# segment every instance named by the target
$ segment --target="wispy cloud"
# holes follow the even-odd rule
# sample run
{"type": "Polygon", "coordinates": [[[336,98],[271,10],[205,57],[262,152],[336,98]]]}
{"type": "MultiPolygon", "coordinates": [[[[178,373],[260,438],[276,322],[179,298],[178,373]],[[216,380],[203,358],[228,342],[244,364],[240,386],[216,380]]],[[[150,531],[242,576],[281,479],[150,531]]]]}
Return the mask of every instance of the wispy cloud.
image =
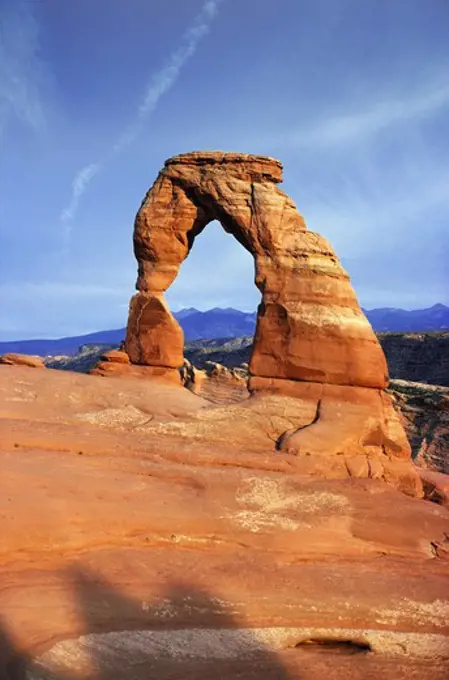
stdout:
{"type": "Polygon", "coordinates": [[[317,149],[367,141],[379,133],[390,128],[410,121],[414,123],[427,117],[437,115],[449,106],[449,81],[446,68],[442,73],[424,83],[415,91],[388,97],[377,97],[367,104],[359,108],[351,101],[346,104],[345,109],[337,113],[330,113],[326,110],[326,115],[317,123],[310,125],[304,125],[301,131],[290,132],[282,137],[278,142],[301,147],[307,147],[317,149]]]}
{"type": "Polygon", "coordinates": [[[76,212],[80,199],[86,188],[94,176],[98,173],[101,168],[100,163],[92,163],[78,172],[73,181],[72,186],[72,193],[71,200],[67,207],[63,211],[61,215],[62,222],[69,223],[73,218],[76,212]]]}
{"type": "Polygon", "coordinates": [[[153,75],[145,91],[142,102],[138,108],[132,121],[124,132],[113,144],[109,153],[102,162],[92,162],[78,172],[72,184],[72,194],[70,202],[61,214],[61,219],[64,225],[64,240],[67,248],[71,234],[71,224],[74,218],[81,198],[94,176],[136,139],[142,130],[147,119],[156,108],[162,96],[173,87],[179,76],[183,67],[190,57],[195,53],[202,38],[209,32],[212,21],[218,10],[219,6],[225,0],[207,0],[189,28],[185,32],[180,47],[172,53],[160,71],[153,75]]]}
{"type": "Polygon", "coordinates": [[[156,108],[160,99],[174,84],[178,78],[182,68],[187,61],[195,52],[201,40],[210,30],[211,22],[216,14],[219,6],[224,0],[208,0],[183,37],[182,45],[170,57],[162,69],[152,77],[148,85],[142,102],[138,109],[135,119],[121,137],[117,140],[112,149],[113,154],[118,153],[134,141],[143,127],[145,120],[156,108]]]}
{"type": "Polygon", "coordinates": [[[39,56],[39,26],[33,11],[33,4],[28,0],[17,0],[3,5],[0,12],[0,142],[11,119],[16,118],[25,124],[37,130],[41,129],[45,122],[44,110],[40,94],[40,86],[45,77],[46,69],[39,56]]]}

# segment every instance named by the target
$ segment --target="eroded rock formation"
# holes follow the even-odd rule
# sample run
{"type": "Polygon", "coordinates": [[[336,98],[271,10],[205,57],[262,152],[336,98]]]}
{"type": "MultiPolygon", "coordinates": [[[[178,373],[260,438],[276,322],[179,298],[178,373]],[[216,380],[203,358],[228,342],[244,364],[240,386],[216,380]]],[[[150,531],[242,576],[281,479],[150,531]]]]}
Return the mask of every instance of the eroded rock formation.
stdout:
{"type": "Polygon", "coordinates": [[[14,353],[8,353],[0,356],[0,364],[6,365],[10,365],[25,366],[33,368],[45,368],[45,365],[43,361],[39,356],[29,355],[14,353]]]}
{"type": "Polygon", "coordinates": [[[134,249],[138,264],[137,294],[131,300],[125,347],[132,363],[149,366],[170,376],[183,364],[183,337],[181,328],[168,309],[164,294],[175,278],[195,239],[214,218],[253,255],[255,263],[255,282],[262,294],[250,364],[249,391],[255,393],[279,393],[298,398],[297,422],[276,441],[278,448],[297,456],[298,471],[322,475],[384,478],[413,494],[421,494],[421,484],[410,463],[410,447],[389,398],[384,392],[388,378],[385,357],[374,333],[360,307],[347,275],[329,243],[321,236],[308,230],[294,203],[277,185],[282,179],[282,167],[279,161],[267,157],[234,153],[194,152],[169,159],[143,201],[135,221],[134,249]]]}
{"type": "Polygon", "coordinates": [[[308,230],[293,201],[276,186],[282,179],[282,167],[279,161],[266,157],[243,154],[194,152],[169,159],[144,200],[136,218],[134,234],[134,247],[138,265],[137,294],[131,302],[127,333],[126,348],[133,363],[176,368],[183,364],[183,339],[181,329],[171,314],[164,299],[164,293],[176,277],[196,238],[210,221],[216,219],[253,255],[255,262],[255,282],[262,294],[250,367],[251,374],[259,377],[380,388],[385,387],[387,371],[385,359],[370,325],[361,310],[347,276],[329,243],[321,236],[308,230]]]}

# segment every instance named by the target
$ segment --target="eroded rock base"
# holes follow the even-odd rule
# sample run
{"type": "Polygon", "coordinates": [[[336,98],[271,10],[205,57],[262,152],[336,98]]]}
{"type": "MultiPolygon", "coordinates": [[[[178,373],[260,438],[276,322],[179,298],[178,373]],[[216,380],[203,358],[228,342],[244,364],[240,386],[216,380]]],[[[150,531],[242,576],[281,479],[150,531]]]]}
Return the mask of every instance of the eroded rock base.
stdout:
{"type": "Polygon", "coordinates": [[[251,376],[248,388],[256,393],[277,395],[288,394],[298,401],[298,416],[297,425],[286,430],[277,441],[277,450],[296,456],[295,464],[299,473],[330,477],[347,477],[383,479],[410,495],[422,496],[422,484],[410,458],[410,447],[397,414],[393,407],[391,399],[384,391],[367,388],[269,379],[251,376]]]}

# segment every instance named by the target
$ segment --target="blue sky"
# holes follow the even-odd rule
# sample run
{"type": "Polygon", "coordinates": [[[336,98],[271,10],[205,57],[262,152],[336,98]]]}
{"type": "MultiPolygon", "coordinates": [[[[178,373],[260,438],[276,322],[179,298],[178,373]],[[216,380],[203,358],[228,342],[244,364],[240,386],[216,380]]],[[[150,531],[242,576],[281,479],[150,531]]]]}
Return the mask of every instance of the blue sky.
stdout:
{"type": "MultiPolygon", "coordinates": [[[[284,189],[293,197],[311,229],[328,237],[349,272],[364,307],[393,306],[416,308],[449,301],[449,1],[443,0],[173,0],[0,0],[0,338],[55,337],[124,326],[137,269],[131,248],[134,213],[167,157],[195,149],[233,150],[273,155],[284,162],[284,189]]],[[[167,296],[173,308],[227,306],[254,310],[260,297],[254,285],[252,258],[214,222],[199,238],[167,296]]]]}

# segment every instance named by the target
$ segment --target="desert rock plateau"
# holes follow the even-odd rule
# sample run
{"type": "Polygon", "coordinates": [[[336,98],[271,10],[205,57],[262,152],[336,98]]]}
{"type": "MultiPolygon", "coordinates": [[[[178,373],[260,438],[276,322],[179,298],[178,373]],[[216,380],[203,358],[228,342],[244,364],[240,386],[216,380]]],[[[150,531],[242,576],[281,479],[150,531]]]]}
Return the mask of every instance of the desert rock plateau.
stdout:
{"type": "MultiPolygon", "coordinates": [[[[346,272],[326,239],[308,230],[293,201],[276,186],[282,179],[282,164],[264,156],[194,152],[168,160],[135,217],[134,244],[138,265],[137,293],[131,300],[125,351],[108,353],[92,375],[43,368],[37,361],[10,358],[0,366],[0,680],[136,680],[233,679],[300,680],[331,679],[444,680],[449,674],[449,512],[443,496],[431,503],[404,430],[404,424],[387,390],[388,374],[384,353],[360,307],[346,272]],[[184,363],[182,331],[169,310],[164,295],[197,236],[214,218],[254,255],[257,285],[262,294],[247,387],[243,376],[211,366],[203,373],[184,363]]],[[[427,449],[427,461],[439,451],[427,449]]]]}

